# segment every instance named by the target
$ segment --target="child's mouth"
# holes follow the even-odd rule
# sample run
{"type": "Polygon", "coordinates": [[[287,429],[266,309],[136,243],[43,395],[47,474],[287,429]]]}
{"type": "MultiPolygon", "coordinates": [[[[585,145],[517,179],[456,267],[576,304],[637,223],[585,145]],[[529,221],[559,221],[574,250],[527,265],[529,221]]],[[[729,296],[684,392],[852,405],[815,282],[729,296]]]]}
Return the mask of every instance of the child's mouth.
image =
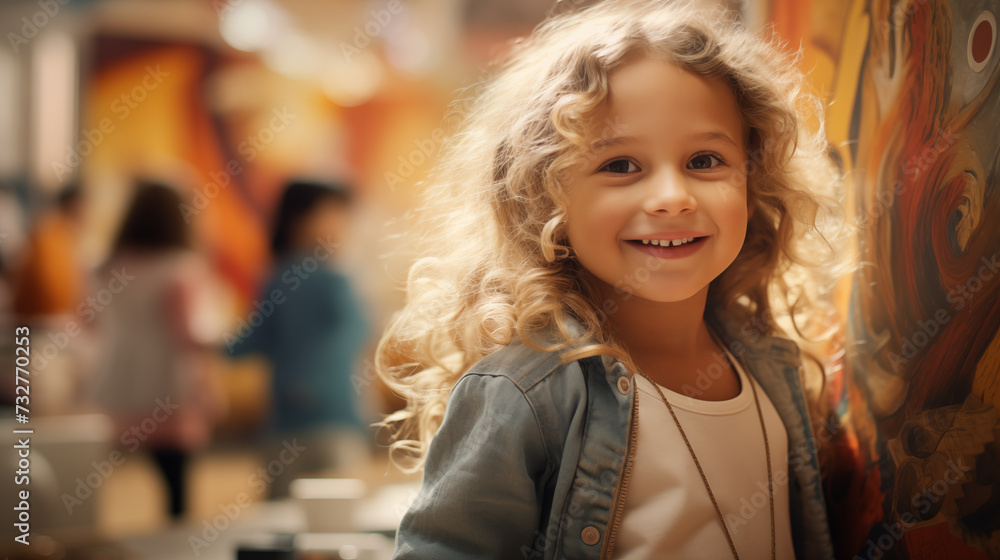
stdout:
{"type": "Polygon", "coordinates": [[[705,242],[708,237],[705,236],[701,237],[691,237],[679,240],[674,240],[670,241],[662,240],[653,241],[649,240],[627,240],[627,243],[638,250],[658,258],[682,258],[697,252],[705,242]]]}

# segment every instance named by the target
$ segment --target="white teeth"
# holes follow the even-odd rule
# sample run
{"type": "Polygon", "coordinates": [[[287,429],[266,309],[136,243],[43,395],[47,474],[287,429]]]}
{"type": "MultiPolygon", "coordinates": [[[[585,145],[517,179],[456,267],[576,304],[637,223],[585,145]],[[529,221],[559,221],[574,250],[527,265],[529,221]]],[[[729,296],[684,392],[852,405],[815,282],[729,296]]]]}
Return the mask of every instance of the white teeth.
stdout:
{"type": "Polygon", "coordinates": [[[673,240],[641,240],[644,245],[652,244],[658,246],[678,246],[682,244],[691,242],[696,238],[692,237],[685,238],[673,240]]]}

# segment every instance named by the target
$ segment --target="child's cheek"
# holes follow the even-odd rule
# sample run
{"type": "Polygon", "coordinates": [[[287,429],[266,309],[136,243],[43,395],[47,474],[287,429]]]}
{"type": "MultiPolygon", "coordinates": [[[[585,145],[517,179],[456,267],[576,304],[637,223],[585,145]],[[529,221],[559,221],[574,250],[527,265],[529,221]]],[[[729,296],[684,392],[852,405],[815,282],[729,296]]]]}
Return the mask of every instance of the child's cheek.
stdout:
{"type": "Polygon", "coordinates": [[[725,204],[732,203],[739,201],[746,208],[746,184],[745,177],[734,171],[730,176],[715,183],[715,188],[714,195],[718,201],[725,204]]]}

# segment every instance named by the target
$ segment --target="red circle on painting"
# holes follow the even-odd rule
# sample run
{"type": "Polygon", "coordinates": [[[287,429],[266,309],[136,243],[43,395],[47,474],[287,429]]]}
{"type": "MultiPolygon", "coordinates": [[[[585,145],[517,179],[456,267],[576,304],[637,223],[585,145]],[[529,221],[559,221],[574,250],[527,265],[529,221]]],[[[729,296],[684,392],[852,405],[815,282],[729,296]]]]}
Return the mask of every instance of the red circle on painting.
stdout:
{"type": "Polygon", "coordinates": [[[971,49],[971,54],[975,63],[983,63],[989,54],[994,40],[994,30],[992,25],[988,19],[980,22],[974,31],[971,49]]]}

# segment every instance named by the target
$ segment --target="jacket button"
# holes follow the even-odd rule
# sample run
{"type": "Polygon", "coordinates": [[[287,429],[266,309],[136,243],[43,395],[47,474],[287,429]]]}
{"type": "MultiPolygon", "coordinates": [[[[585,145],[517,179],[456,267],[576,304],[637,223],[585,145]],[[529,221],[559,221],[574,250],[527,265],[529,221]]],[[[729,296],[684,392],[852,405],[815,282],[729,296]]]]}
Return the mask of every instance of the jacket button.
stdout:
{"type": "Polygon", "coordinates": [[[618,380],[617,384],[619,392],[624,395],[629,394],[630,388],[630,379],[626,376],[620,376],[618,380]]]}
{"type": "Polygon", "coordinates": [[[588,545],[594,545],[598,543],[600,539],[600,533],[595,527],[591,526],[586,526],[583,530],[581,534],[581,538],[584,543],[588,545]]]}

